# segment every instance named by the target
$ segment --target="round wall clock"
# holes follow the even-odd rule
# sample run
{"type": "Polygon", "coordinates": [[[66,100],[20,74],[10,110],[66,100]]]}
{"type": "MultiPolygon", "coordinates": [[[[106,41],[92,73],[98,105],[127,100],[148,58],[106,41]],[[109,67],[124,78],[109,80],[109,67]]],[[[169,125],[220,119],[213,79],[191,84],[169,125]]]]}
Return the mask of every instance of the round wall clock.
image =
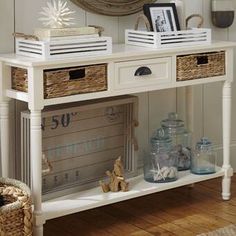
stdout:
{"type": "Polygon", "coordinates": [[[156,1],[154,0],[70,0],[74,3],[85,10],[96,13],[112,16],[122,16],[132,14],[142,10],[143,5],[146,3],[151,3],[156,1]]]}

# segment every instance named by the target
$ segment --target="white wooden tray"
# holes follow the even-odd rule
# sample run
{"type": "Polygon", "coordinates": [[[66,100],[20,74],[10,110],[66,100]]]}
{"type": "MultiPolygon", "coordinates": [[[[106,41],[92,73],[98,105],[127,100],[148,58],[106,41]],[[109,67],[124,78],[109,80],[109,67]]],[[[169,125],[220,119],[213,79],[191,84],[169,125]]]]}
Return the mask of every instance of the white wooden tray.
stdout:
{"type": "Polygon", "coordinates": [[[22,39],[20,38],[16,39],[16,54],[26,56],[45,59],[56,58],[66,58],[76,56],[102,55],[108,54],[112,54],[112,37],[98,37],[84,38],[84,37],[80,39],[70,39],[50,41],[38,41],[22,39]]]}
{"type": "Polygon", "coordinates": [[[131,45],[147,47],[154,48],[170,47],[179,46],[194,45],[208,43],[208,45],[211,41],[211,29],[199,28],[194,28],[189,30],[188,30],[165,32],[155,32],[139,31],[127,29],[125,32],[125,43],[131,45]]]}

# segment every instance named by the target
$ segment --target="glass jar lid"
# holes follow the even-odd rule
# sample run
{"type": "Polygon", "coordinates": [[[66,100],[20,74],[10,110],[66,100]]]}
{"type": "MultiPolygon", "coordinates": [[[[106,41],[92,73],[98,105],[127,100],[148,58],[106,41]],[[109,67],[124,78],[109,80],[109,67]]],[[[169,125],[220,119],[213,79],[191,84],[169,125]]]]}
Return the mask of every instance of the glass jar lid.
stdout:
{"type": "Polygon", "coordinates": [[[171,148],[172,144],[172,140],[170,136],[168,134],[163,128],[160,128],[156,130],[151,138],[151,145],[156,148],[158,149],[158,148],[162,149],[164,148],[168,149],[171,148]]]}
{"type": "Polygon", "coordinates": [[[212,147],[212,142],[206,137],[202,137],[200,141],[196,143],[196,149],[198,150],[202,150],[206,151],[211,149],[212,147]]]}
{"type": "Polygon", "coordinates": [[[179,119],[178,118],[178,114],[174,112],[172,112],[168,114],[168,119],[165,119],[161,121],[161,125],[165,128],[179,128],[184,127],[184,121],[179,119]]]}

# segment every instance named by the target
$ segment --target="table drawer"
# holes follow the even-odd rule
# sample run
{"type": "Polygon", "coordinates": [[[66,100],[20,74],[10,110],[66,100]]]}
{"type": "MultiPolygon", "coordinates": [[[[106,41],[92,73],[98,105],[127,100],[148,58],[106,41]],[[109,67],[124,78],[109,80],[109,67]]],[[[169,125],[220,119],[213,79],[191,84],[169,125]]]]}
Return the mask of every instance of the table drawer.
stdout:
{"type": "MultiPolygon", "coordinates": [[[[88,65],[75,67],[44,70],[44,99],[53,98],[67,96],[77,94],[96,92],[103,91],[107,90],[107,64],[98,64],[94,65],[88,65]]],[[[26,69],[16,67],[12,67],[12,88],[19,91],[28,92],[28,75],[26,69]]]]}
{"type": "Polygon", "coordinates": [[[131,61],[115,63],[115,89],[129,88],[138,87],[143,87],[156,85],[164,83],[167,83],[171,81],[171,57],[167,57],[163,58],[158,58],[145,60],[131,61]]]}
{"type": "Polygon", "coordinates": [[[176,80],[179,81],[192,80],[196,79],[212,77],[225,75],[226,71],[225,62],[225,51],[220,51],[216,52],[200,53],[194,54],[177,56],[177,62],[176,69],[177,67],[176,75],[177,73],[176,80]]]}

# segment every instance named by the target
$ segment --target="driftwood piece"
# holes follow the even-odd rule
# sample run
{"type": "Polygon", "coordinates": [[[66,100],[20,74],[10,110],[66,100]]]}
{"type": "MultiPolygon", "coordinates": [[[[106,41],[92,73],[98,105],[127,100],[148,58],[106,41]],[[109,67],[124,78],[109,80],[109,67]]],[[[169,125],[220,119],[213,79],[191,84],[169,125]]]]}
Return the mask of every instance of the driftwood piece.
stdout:
{"type": "Polygon", "coordinates": [[[116,160],[115,161],[113,171],[106,171],[106,175],[110,178],[109,183],[105,183],[102,181],[99,182],[99,183],[102,188],[103,192],[105,192],[105,193],[110,191],[113,192],[124,191],[128,191],[128,182],[125,181],[124,174],[124,168],[121,159],[121,157],[120,157],[116,160]]]}

